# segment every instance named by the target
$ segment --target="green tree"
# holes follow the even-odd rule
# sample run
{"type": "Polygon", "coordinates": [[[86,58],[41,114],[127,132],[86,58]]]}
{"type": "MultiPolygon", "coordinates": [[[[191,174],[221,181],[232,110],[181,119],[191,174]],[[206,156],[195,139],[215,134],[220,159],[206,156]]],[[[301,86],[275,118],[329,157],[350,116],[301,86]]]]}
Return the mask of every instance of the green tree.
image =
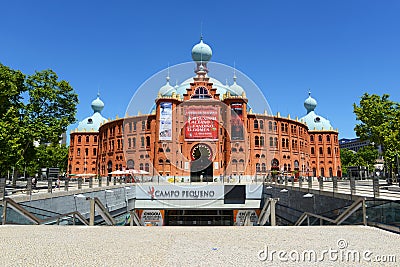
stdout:
{"type": "Polygon", "coordinates": [[[349,166],[353,166],[356,157],[354,151],[347,149],[343,148],[345,149],[340,149],[340,154],[342,169],[343,175],[347,175],[347,169],[349,166]]]}
{"type": "Polygon", "coordinates": [[[22,154],[21,152],[22,148],[21,143],[22,137],[20,133],[21,125],[21,110],[23,109],[22,94],[27,90],[24,84],[25,80],[25,75],[18,71],[13,70],[6,66],[0,64],[0,176],[3,177],[11,169],[10,167],[15,165],[22,160],[22,154]]]}
{"type": "MultiPolygon", "coordinates": [[[[40,148],[34,148],[34,141],[38,141],[42,145],[57,144],[61,137],[61,134],[66,131],[67,126],[75,122],[76,106],[78,103],[78,97],[68,82],[63,80],[59,80],[55,72],[51,70],[46,70],[37,72],[27,77],[23,74],[0,64],[0,87],[1,91],[0,108],[1,115],[0,122],[0,143],[1,149],[0,156],[0,175],[4,176],[11,167],[15,166],[21,171],[29,169],[37,168],[40,148]]],[[[60,148],[60,153],[64,153],[64,149],[60,148]]],[[[63,159],[57,165],[65,161],[63,159]]],[[[60,159],[64,157],[57,157],[60,159]]],[[[57,164],[53,162],[50,164],[57,164]]]]}
{"type": "Polygon", "coordinates": [[[353,105],[356,118],[360,123],[355,126],[356,134],[363,140],[368,140],[378,145],[381,145],[385,163],[391,171],[396,159],[396,155],[399,155],[400,147],[400,129],[399,124],[400,114],[399,103],[389,100],[389,95],[385,94],[381,97],[374,94],[371,95],[366,93],[361,98],[359,106],[355,104],[353,105]]]}

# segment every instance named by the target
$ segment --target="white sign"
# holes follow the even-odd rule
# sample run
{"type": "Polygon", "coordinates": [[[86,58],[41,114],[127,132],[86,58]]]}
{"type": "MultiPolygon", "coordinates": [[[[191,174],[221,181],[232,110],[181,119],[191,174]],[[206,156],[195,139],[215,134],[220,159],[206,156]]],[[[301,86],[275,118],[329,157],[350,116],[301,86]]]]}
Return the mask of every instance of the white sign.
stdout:
{"type": "Polygon", "coordinates": [[[172,140],[172,103],[168,102],[161,102],[160,105],[160,114],[159,135],[159,140],[172,140]]]}
{"type": "Polygon", "coordinates": [[[215,185],[193,186],[187,186],[165,185],[144,185],[137,188],[137,199],[163,200],[181,199],[182,200],[188,199],[196,200],[221,199],[223,199],[224,195],[224,189],[223,185],[215,185]]]}

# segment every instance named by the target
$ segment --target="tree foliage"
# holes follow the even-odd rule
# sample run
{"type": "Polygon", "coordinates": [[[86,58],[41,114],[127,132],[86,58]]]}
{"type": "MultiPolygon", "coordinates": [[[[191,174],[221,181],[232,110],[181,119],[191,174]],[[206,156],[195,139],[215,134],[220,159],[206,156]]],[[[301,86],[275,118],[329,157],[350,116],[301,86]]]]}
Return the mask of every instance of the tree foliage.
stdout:
{"type": "Polygon", "coordinates": [[[400,107],[399,103],[390,100],[389,95],[385,94],[382,97],[374,94],[371,95],[366,93],[361,98],[359,105],[353,104],[354,112],[356,115],[356,119],[361,122],[355,126],[356,134],[363,140],[367,140],[381,146],[383,155],[385,162],[389,167],[391,169],[396,160],[396,156],[400,156],[400,107]]]}
{"type": "MultiPolygon", "coordinates": [[[[30,169],[36,168],[39,163],[44,160],[40,158],[43,154],[40,147],[34,147],[34,141],[38,142],[42,145],[57,144],[61,138],[61,134],[66,131],[68,125],[75,122],[76,106],[78,103],[78,97],[68,82],[64,80],[59,80],[57,74],[51,70],[38,71],[31,75],[27,76],[20,72],[0,64],[0,169],[0,176],[4,176],[6,172],[15,166],[21,170],[26,168],[30,169]]],[[[60,153],[65,153],[64,149],[59,148],[60,153]]],[[[43,165],[39,167],[51,167],[43,165]]],[[[50,146],[46,151],[51,148],[56,149],[50,146]]],[[[53,162],[50,164],[57,164],[53,162]]]]}

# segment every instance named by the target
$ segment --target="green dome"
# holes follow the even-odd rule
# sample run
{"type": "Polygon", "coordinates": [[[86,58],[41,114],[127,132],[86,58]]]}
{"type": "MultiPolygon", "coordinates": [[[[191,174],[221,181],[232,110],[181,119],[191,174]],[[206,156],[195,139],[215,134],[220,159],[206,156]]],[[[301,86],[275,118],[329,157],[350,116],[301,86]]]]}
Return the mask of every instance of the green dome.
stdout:
{"type": "Polygon", "coordinates": [[[209,45],[205,44],[201,37],[200,43],[196,44],[192,49],[192,59],[197,62],[207,62],[211,60],[212,55],[212,51],[209,45]]]}

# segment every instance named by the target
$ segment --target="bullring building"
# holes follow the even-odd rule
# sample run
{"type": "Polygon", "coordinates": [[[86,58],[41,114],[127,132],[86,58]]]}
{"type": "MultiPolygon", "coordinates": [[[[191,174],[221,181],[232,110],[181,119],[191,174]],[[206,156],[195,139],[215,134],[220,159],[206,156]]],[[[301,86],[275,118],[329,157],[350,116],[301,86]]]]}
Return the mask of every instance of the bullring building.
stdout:
{"type": "Polygon", "coordinates": [[[108,120],[101,115],[104,104],[98,96],[92,103],[93,114],[80,122],[76,130],[71,131],[68,168],[68,174],[91,173],[106,176],[110,171],[133,169],[146,171],[151,176],[159,176],[167,179],[173,176],[180,181],[208,182],[227,177],[234,179],[250,180],[258,177],[281,174],[296,176],[341,176],[341,170],[338,137],[338,131],[333,129],[329,121],[314,112],[318,102],[309,95],[304,104],[307,113],[300,119],[280,116],[279,112],[275,115],[264,113],[255,115],[250,107],[251,99],[246,98],[246,88],[241,88],[235,74],[232,85],[223,84],[212,76],[207,67],[212,54],[211,48],[202,40],[192,48],[192,56],[195,67],[195,76],[175,86],[170,85],[168,76],[165,85],[161,86],[155,98],[155,105],[151,113],[108,120]]]}

